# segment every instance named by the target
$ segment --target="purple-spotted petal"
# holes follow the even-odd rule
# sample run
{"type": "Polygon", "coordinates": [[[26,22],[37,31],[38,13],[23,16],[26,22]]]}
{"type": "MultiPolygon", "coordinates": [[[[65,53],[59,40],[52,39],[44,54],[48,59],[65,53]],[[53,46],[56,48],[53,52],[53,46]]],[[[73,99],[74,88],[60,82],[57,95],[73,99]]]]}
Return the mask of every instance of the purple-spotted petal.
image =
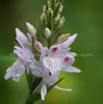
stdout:
{"type": "Polygon", "coordinates": [[[13,67],[8,68],[7,70],[7,74],[5,76],[6,81],[8,78],[13,77],[13,81],[14,80],[18,82],[19,81],[19,77],[24,73],[25,69],[24,65],[22,65],[20,60],[18,60],[20,59],[16,60],[12,66],[13,67]]]}
{"type": "Polygon", "coordinates": [[[33,58],[33,54],[27,49],[23,47],[23,49],[17,46],[13,47],[16,48],[14,50],[14,54],[15,54],[20,58],[21,62],[25,64],[25,66],[28,62],[32,62],[31,58],[32,60],[33,58]]]}
{"type": "Polygon", "coordinates": [[[71,48],[68,48],[64,49],[60,46],[62,45],[54,45],[50,47],[49,51],[49,55],[53,57],[58,57],[59,58],[63,57],[69,52],[71,48]]]}
{"type": "Polygon", "coordinates": [[[62,62],[63,64],[63,68],[66,68],[70,66],[74,63],[75,59],[75,58],[69,55],[68,55],[64,57],[62,62]]]}
{"type": "Polygon", "coordinates": [[[57,58],[48,57],[44,57],[43,59],[43,63],[46,68],[49,69],[50,73],[53,75],[58,72],[60,72],[62,68],[61,59],[57,58]]]}

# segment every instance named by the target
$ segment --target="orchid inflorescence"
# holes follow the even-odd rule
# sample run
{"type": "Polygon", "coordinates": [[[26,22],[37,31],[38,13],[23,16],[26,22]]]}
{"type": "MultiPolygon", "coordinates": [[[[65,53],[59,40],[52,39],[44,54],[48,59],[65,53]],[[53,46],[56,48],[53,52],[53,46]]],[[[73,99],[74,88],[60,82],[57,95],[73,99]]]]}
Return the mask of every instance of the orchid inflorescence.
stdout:
{"type": "Polygon", "coordinates": [[[41,15],[40,17],[40,21],[41,22],[37,23],[37,28],[35,29],[31,24],[27,22],[26,24],[28,31],[27,35],[25,35],[17,28],[15,29],[16,33],[16,37],[17,43],[14,47],[13,53],[18,56],[18,58],[11,67],[8,68],[5,77],[5,79],[7,79],[11,77],[13,77],[13,80],[18,82],[21,75],[23,75],[24,71],[26,72],[27,80],[30,91],[29,95],[27,99],[26,104],[31,104],[40,98],[41,95],[41,99],[44,100],[45,98],[46,93],[50,91],[53,88],[66,91],[71,91],[71,89],[63,89],[57,86],[56,86],[63,78],[58,81],[58,75],[59,75],[61,71],[71,72],[75,72],[77,73],[81,72],[80,70],[70,65],[74,64],[76,53],[72,52],[69,52],[71,48],[68,47],[73,43],[73,42],[75,39],[77,35],[78,34],[75,34],[71,36],[70,35],[69,33],[61,35],[61,31],[65,20],[65,18],[61,16],[63,9],[63,4],[62,6],[63,0],[48,0],[46,5],[43,6],[43,10],[41,15]],[[32,98],[35,97],[34,99],[32,98]]]}

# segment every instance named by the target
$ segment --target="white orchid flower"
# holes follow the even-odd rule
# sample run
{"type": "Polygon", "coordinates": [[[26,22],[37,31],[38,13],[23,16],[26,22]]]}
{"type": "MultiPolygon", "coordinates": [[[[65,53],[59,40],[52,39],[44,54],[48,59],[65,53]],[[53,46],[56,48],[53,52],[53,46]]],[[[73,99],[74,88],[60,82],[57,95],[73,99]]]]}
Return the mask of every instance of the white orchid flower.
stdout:
{"type": "Polygon", "coordinates": [[[7,70],[7,74],[5,76],[6,81],[8,78],[13,77],[13,80],[18,82],[19,81],[19,77],[23,74],[25,70],[25,67],[22,63],[21,65],[21,60],[19,59],[17,59],[12,66],[13,67],[9,67],[7,70]]]}

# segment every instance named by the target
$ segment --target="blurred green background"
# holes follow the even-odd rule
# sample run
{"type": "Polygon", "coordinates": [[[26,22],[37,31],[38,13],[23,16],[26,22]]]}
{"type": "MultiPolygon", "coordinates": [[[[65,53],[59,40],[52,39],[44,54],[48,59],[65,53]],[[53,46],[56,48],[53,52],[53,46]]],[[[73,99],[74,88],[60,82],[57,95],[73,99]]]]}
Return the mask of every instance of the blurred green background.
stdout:
{"type": "MultiPolygon", "coordinates": [[[[65,92],[53,89],[51,92],[46,95],[46,97],[45,101],[40,100],[35,103],[36,104],[103,104],[103,39],[103,0],[64,0],[64,10],[63,15],[65,16],[66,20],[63,29],[62,33],[70,33],[71,35],[75,33],[79,33],[75,41],[71,46],[72,47],[71,51],[76,52],[79,56],[76,57],[76,62],[75,60],[74,66],[77,67],[82,70],[82,72],[78,74],[74,73],[68,73],[62,72],[59,77],[60,78],[64,76],[65,76],[65,79],[60,83],[59,84],[60,87],[67,88],[72,88],[72,92],[65,92]]],[[[28,87],[26,82],[25,75],[21,76],[19,82],[14,82],[11,77],[7,82],[4,78],[5,72],[6,74],[6,69],[12,65],[15,60],[15,58],[14,57],[11,61],[8,56],[12,55],[16,35],[15,32],[15,28],[18,27],[22,32],[27,33],[27,31],[25,23],[28,22],[35,26],[36,26],[37,19],[38,20],[41,13],[42,7],[46,2],[46,0],[0,0],[0,104],[24,104],[25,101],[28,93],[28,87]],[[7,57],[3,58],[6,54],[7,57]]]]}

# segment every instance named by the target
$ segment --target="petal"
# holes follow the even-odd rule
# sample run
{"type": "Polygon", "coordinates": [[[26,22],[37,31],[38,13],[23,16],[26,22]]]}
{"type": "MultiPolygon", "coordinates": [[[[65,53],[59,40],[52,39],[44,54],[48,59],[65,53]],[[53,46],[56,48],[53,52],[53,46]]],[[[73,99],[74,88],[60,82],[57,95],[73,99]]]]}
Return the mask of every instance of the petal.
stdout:
{"type": "Polygon", "coordinates": [[[29,66],[31,69],[32,74],[36,77],[42,77],[41,74],[41,67],[39,62],[34,59],[32,63],[31,62],[29,66]]]}
{"type": "Polygon", "coordinates": [[[31,58],[32,59],[33,59],[33,55],[29,50],[24,47],[23,48],[23,49],[17,46],[13,47],[16,48],[14,50],[14,54],[16,54],[20,59],[22,63],[26,65],[28,62],[32,62],[31,58]]]}
{"type": "Polygon", "coordinates": [[[63,62],[63,68],[66,68],[70,66],[74,63],[75,59],[75,58],[70,55],[66,55],[63,59],[62,64],[63,62]]]}
{"type": "Polygon", "coordinates": [[[41,74],[38,70],[32,69],[31,68],[31,73],[36,77],[42,77],[41,74]]]}
{"type": "Polygon", "coordinates": [[[18,60],[13,64],[12,69],[12,71],[13,77],[14,75],[18,77],[22,75],[23,74],[25,70],[25,66],[21,63],[20,59],[16,59],[18,60]]]}
{"type": "Polygon", "coordinates": [[[30,34],[28,33],[27,32],[27,36],[31,44],[32,44],[32,39],[30,34]]]}
{"type": "Polygon", "coordinates": [[[30,63],[29,67],[32,69],[38,69],[38,68],[40,65],[40,63],[36,60],[35,59],[31,62],[33,63],[30,63]]]}
{"type": "Polygon", "coordinates": [[[27,45],[28,41],[27,37],[17,28],[15,29],[16,33],[16,39],[19,43],[21,46],[21,42],[24,46],[27,45]]]}
{"type": "Polygon", "coordinates": [[[57,86],[54,87],[54,88],[59,90],[66,91],[72,91],[72,89],[64,89],[57,86]]]}
{"type": "Polygon", "coordinates": [[[78,34],[73,34],[75,35],[70,36],[66,41],[62,43],[62,47],[65,48],[69,47],[73,42],[75,39],[77,35],[78,34]]]}
{"type": "Polygon", "coordinates": [[[50,77],[45,77],[43,78],[44,82],[48,84],[49,85],[51,85],[57,82],[58,78],[58,74],[60,73],[57,73],[53,75],[48,76],[50,77]]]}
{"type": "Polygon", "coordinates": [[[54,45],[50,47],[49,51],[49,55],[53,57],[59,57],[57,58],[63,57],[69,52],[71,48],[62,49],[64,48],[61,47],[61,43],[60,45],[54,45]]]}
{"type": "Polygon", "coordinates": [[[44,100],[45,100],[45,96],[47,92],[46,85],[45,83],[44,83],[41,88],[41,99],[44,100]]]}
{"type": "Polygon", "coordinates": [[[6,81],[8,79],[12,76],[11,74],[12,68],[11,67],[7,69],[7,74],[5,76],[6,81]]]}
{"type": "Polygon", "coordinates": [[[74,72],[78,73],[82,71],[72,66],[67,67],[69,68],[63,68],[62,71],[70,72],[74,72]]]}
{"type": "Polygon", "coordinates": [[[19,76],[13,76],[13,80],[17,82],[19,81],[19,76]]]}
{"type": "Polygon", "coordinates": [[[70,55],[74,57],[76,56],[76,53],[73,52],[69,52],[68,55],[70,55]]]}
{"type": "Polygon", "coordinates": [[[46,47],[44,47],[42,51],[42,56],[44,56],[48,55],[48,48],[46,47]]]}
{"type": "Polygon", "coordinates": [[[29,69],[30,71],[29,67],[26,66],[27,73],[29,74],[29,69]]]}
{"type": "Polygon", "coordinates": [[[36,93],[42,86],[44,82],[43,79],[39,84],[33,91],[33,93],[36,93]]]}
{"type": "Polygon", "coordinates": [[[43,63],[46,68],[48,68],[52,75],[53,75],[58,72],[60,72],[62,67],[61,60],[59,58],[45,57],[43,59],[43,63]]]}
{"type": "Polygon", "coordinates": [[[13,81],[14,80],[18,82],[19,81],[19,77],[24,73],[25,69],[24,65],[20,63],[22,62],[18,59],[17,59],[12,66],[13,67],[8,68],[7,70],[7,74],[5,75],[5,79],[7,79],[11,77],[13,77],[13,81]]]}

